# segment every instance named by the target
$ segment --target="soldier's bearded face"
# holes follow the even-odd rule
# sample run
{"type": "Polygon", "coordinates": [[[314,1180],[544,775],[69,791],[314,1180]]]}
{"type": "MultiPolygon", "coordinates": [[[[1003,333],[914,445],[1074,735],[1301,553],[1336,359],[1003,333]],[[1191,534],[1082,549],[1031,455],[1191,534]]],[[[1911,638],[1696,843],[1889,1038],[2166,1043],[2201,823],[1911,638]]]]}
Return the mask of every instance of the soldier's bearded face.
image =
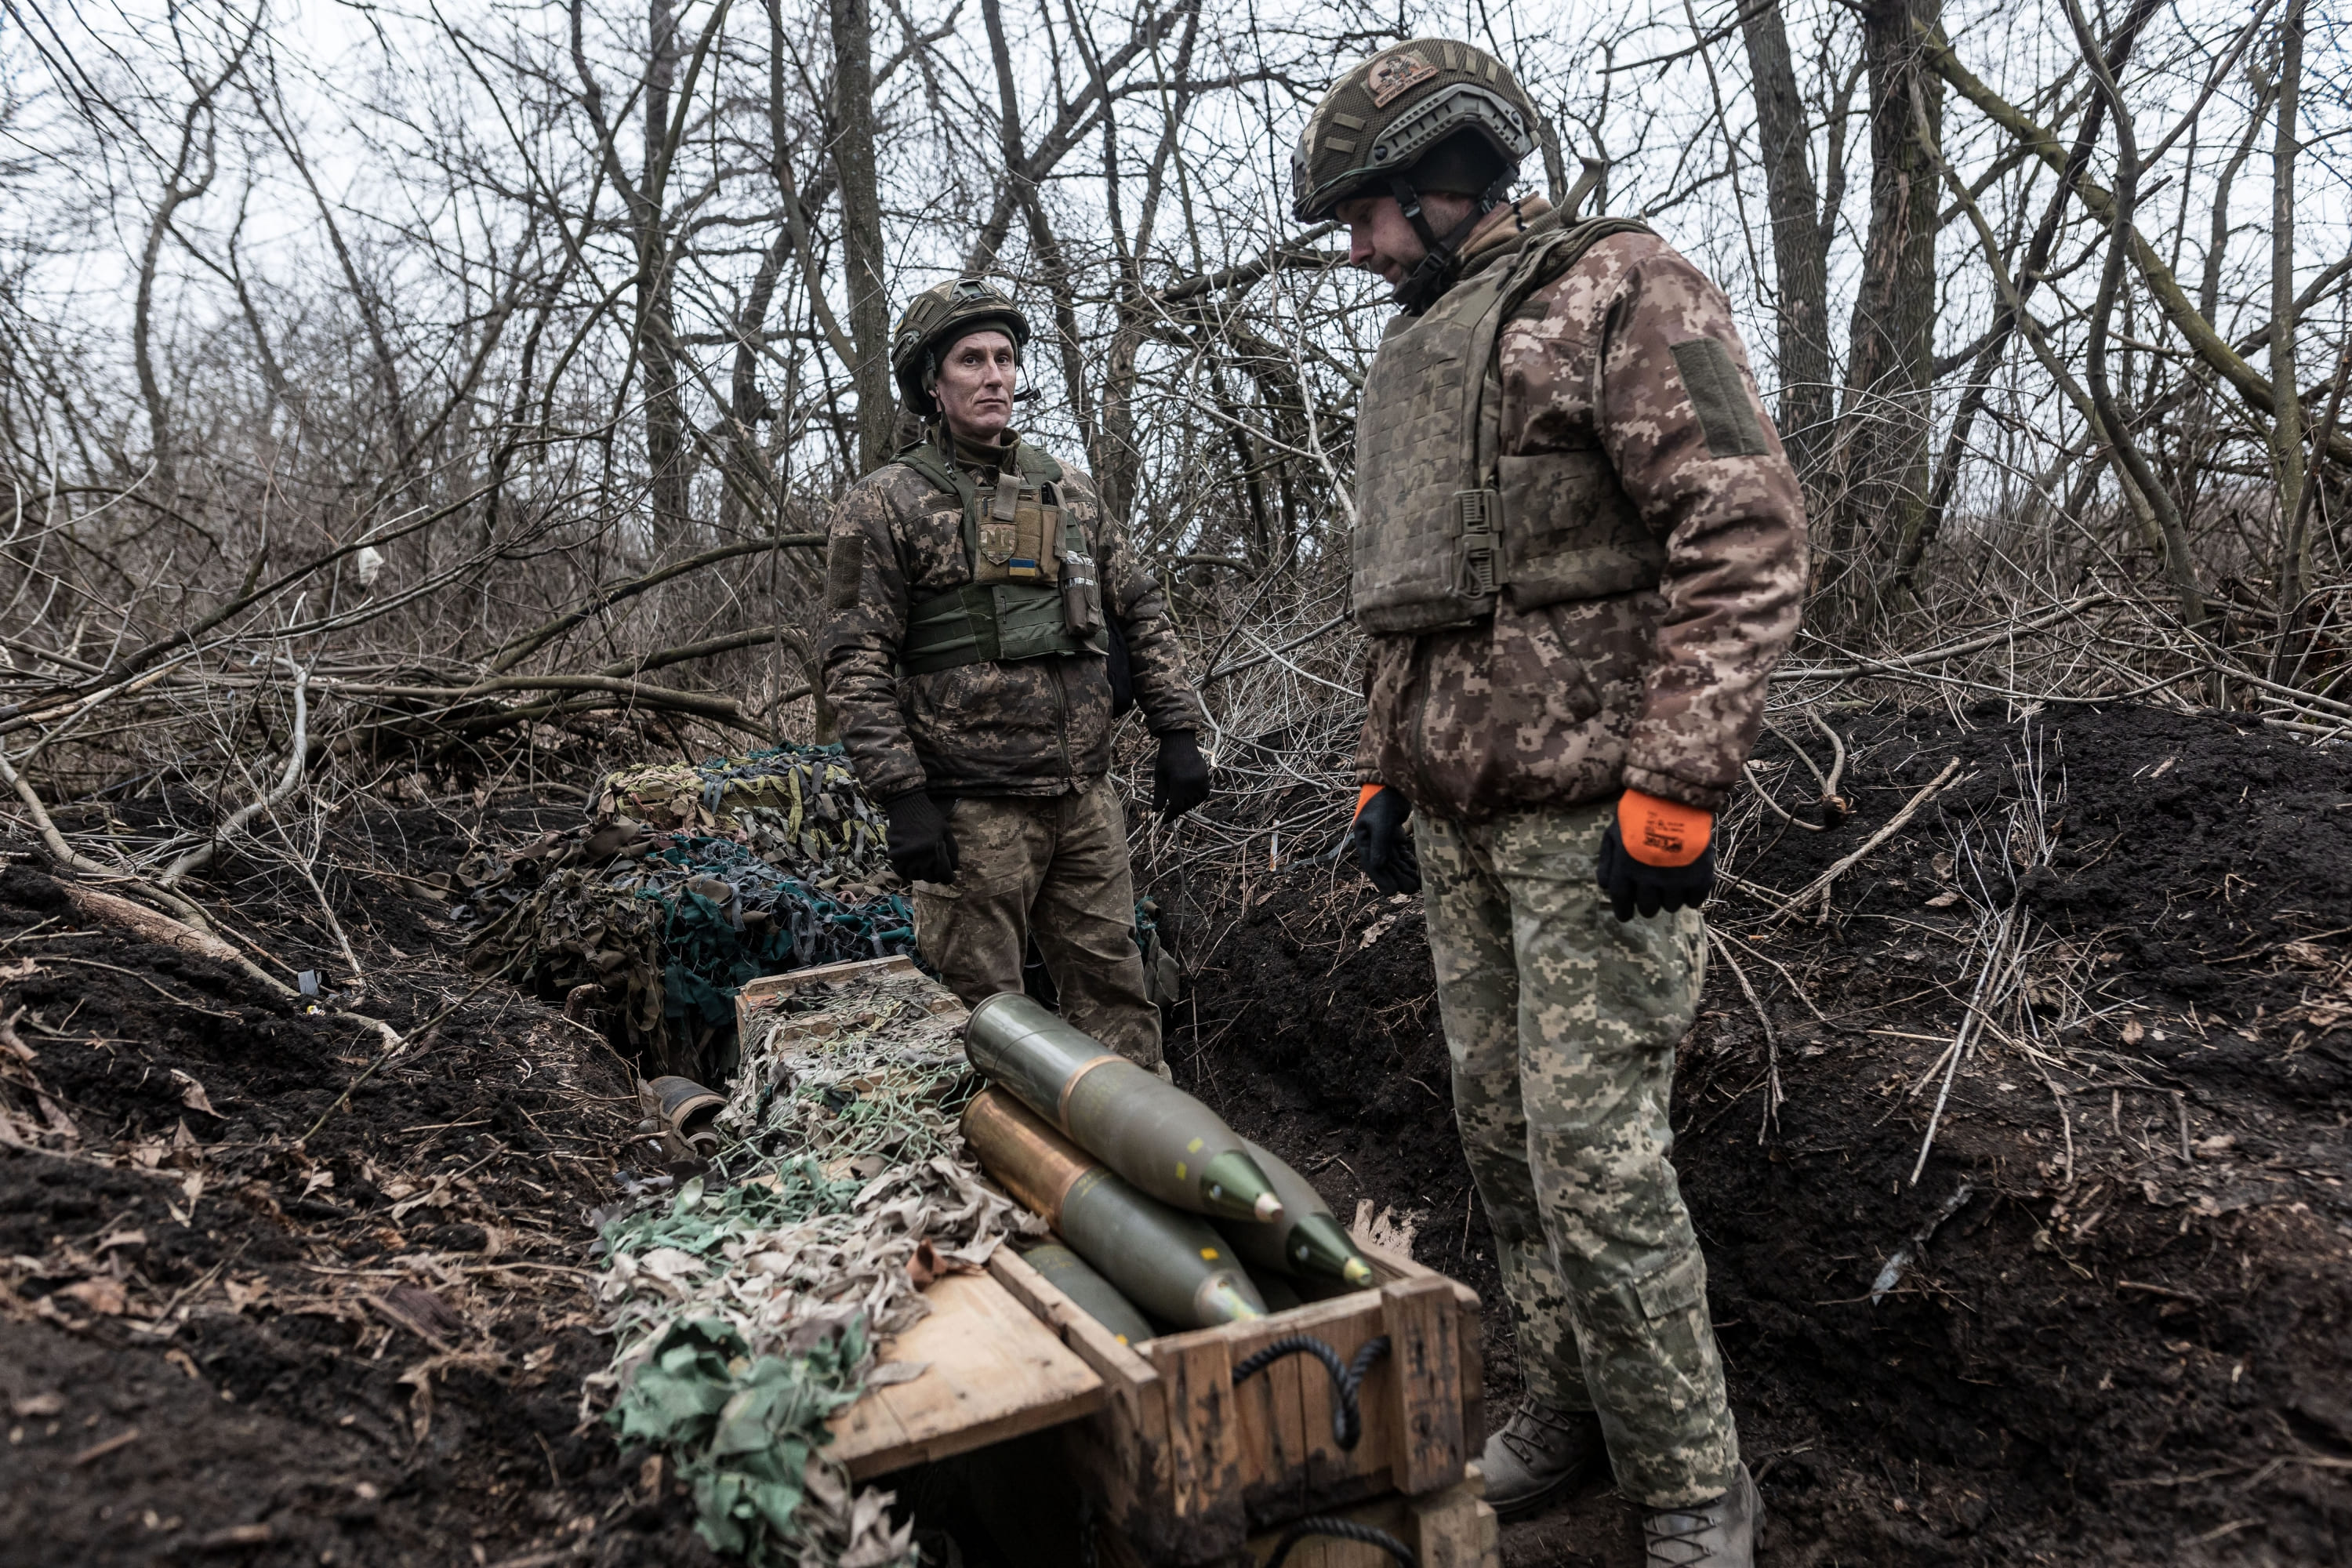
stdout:
{"type": "Polygon", "coordinates": [[[998,440],[1011,422],[1013,394],[1017,385],[1019,369],[1018,350],[1007,333],[986,330],[968,335],[950,345],[939,368],[935,394],[950,433],[982,445],[998,440]]]}
{"type": "MultiPolygon", "coordinates": [[[[1400,285],[1427,254],[1427,248],[1392,195],[1358,196],[1337,204],[1332,214],[1349,228],[1349,265],[1377,273],[1392,286],[1400,285]]],[[[1450,233],[1474,210],[1469,198],[1447,193],[1425,193],[1421,198],[1423,214],[1434,232],[1442,237],[1450,233]]]]}

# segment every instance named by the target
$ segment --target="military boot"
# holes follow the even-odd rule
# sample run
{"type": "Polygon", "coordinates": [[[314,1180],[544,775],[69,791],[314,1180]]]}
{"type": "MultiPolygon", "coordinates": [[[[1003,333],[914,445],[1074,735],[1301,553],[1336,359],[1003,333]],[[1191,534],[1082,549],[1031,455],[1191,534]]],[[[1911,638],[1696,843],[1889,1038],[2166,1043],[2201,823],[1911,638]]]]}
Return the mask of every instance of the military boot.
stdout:
{"type": "Polygon", "coordinates": [[[1552,1502],[1601,1468],[1607,1459],[1606,1443],[1597,1416],[1589,1412],[1573,1413],[1552,1410],[1532,1397],[1523,1398],[1508,1422],[1486,1439],[1482,1459],[1486,1500],[1502,1518],[1518,1517],[1552,1502]]]}
{"type": "Polygon", "coordinates": [[[1753,1568],[1756,1529],[1760,1514],[1760,1499],[1746,1465],[1738,1466],[1731,1489],[1713,1500],[1686,1508],[1646,1510],[1643,1521],[1646,1568],[1753,1568]]]}

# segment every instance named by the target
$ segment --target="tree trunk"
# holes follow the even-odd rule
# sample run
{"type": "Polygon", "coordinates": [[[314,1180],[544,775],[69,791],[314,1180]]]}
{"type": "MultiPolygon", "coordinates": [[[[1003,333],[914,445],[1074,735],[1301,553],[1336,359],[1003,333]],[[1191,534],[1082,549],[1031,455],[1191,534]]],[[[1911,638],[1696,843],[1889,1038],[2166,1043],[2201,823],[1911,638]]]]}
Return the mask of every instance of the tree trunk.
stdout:
{"type": "MultiPolygon", "coordinates": [[[[2094,95],[2059,181],[2014,277],[2016,300],[1997,305],[1994,326],[1972,364],[1931,486],[1928,500],[1910,530],[1900,537],[1893,580],[1901,592],[1915,593],[1924,555],[1938,535],[1952,498],[1975,419],[1983,408],[1995,374],[2019,325],[2018,310],[2031,299],[2047,268],[2072,196],[2074,180],[2087,165],[2097,144],[2105,110],[2105,100],[2094,95]]],[[[2105,57],[2109,75],[2119,77],[2135,47],[2137,36],[2163,0],[2133,0],[2131,8],[2108,43],[2105,57]]]]}
{"type": "Polygon", "coordinates": [[[1891,554],[1902,538],[1917,531],[1928,494],[1928,437],[1933,363],[1938,184],[1926,141],[1940,142],[1942,81],[1920,54],[1920,36],[1938,26],[1941,0],[1864,0],[1864,47],[1869,82],[1872,153],[1871,216],[1860,286],[1852,318],[1849,370],[1839,428],[1838,491],[1826,542],[1825,583],[1842,575],[1866,553],[1891,554]],[[1915,123],[1922,106],[1926,121],[1924,139],[1915,123]]]}
{"type": "Polygon", "coordinates": [[[638,187],[644,197],[635,215],[640,353],[646,370],[645,419],[656,544],[683,539],[690,524],[690,445],[686,430],[676,338],[674,288],[664,195],[677,66],[680,56],[678,28],[670,0],[650,0],[648,41],[650,52],[645,116],[646,163],[638,187]]]}
{"type": "Polygon", "coordinates": [[[1800,475],[1811,474],[1815,458],[1832,433],[1834,408],[1828,328],[1827,228],[1821,220],[1821,205],[1809,162],[1810,138],[1805,106],[1799,91],[1779,0],[1767,0],[1742,12],[1768,193],[1779,303],[1780,430],[1800,475]]]}
{"type": "Polygon", "coordinates": [[[870,13],[866,0],[830,0],[830,24],[835,59],[835,137],[832,157],[839,183],[844,217],[844,251],[852,341],[856,357],[851,370],[858,404],[856,426],[860,472],[869,471],[889,459],[895,411],[888,362],[888,307],[883,281],[881,223],[875,160],[870,13]]]}
{"type": "Polygon", "coordinates": [[[2277,410],[2271,432],[2279,521],[2274,572],[2277,598],[2277,637],[2271,679],[2287,682],[2300,660],[2297,635],[2312,579],[2313,558],[2303,492],[2305,486],[2304,416],[2298,391],[2294,336],[2297,315],[2294,265],[2295,215],[2294,179],[2298,149],[2297,124],[2306,0],[2290,0],[2281,24],[2281,58],[2273,164],[2270,345],[2270,367],[2277,410]]]}

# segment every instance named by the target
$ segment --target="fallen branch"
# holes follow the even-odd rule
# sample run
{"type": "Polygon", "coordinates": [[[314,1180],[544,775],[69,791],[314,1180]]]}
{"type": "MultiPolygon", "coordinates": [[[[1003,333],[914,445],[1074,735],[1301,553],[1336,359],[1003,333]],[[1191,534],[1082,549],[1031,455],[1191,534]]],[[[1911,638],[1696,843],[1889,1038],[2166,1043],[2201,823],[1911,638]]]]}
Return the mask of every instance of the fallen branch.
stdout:
{"type": "Polygon", "coordinates": [[[235,813],[203,842],[177,858],[156,879],[156,885],[167,890],[174,889],[187,875],[212,861],[221,845],[247,826],[251,822],[283,804],[301,785],[308,756],[308,697],[309,671],[289,659],[284,660],[295,675],[292,691],[293,715],[288,758],[278,785],[235,813]]]}
{"type": "Polygon", "coordinates": [[[1717,933],[1709,928],[1707,934],[1709,941],[1732,972],[1736,981],[1756,1014],[1762,1030],[1768,1049],[1767,1095],[1763,1119],[1759,1125],[1758,1142],[1762,1143],[1768,1130],[1777,1125],[1777,1110],[1785,1098],[1781,1090],[1778,1068],[1777,1036],[1768,1013],[1730,948],[1717,933]]]}
{"type": "Polygon", "coordinates": [[[1915,794],[1898,813],[1854,851],[1840,859],[1764,918],[1770,920],[1781,918],[1820,898],[1826,914],[1830,889],[1834,881],[1906,826],[1923,806],[1944,788],[1962,765],[1960,758],[1953,758],[1937,776],[1915,794]]]}
{"type": "MultiPolygon", "coordinates": [[[[238,950],[217,936],[121,897],[60,879],[58,884],[70,904],[89,917],[114,926],[147,942],[186,952],[235,968],[275,994],[299,1005],[305,1001],[299,993],[262,970],[238,950]]],[[[336,1014],[375,1029],[385,1041],[388,1055],[398,1051],[404,1043],[401,1035],[385,1022],[365,1015],[337,1009],[336,1014]]]]}
{"type": "Polygon", "coordinates": [[[2102,591],[2064,604],[2030,620],[2013,623],[1959,643],[1883,659],[1838,649],[1852,663],[1828,666],[1782,666],[1774,672],[1774,680],[1845,679],[1870,674],[1911,670],[1985,649],[2028,633],[2046,630],[2089,609],[2116,601],[2118,595],[2102,591]]]}
{"type": "Polygon", "coordinates": [[[725,561],[788,547],[821,547],[828,542],[826,533],[796,533],[719,547],[593,594],[572,608],[510,640],[494,652],[490,668],[500,672],[509,669],[541,647],[602,610],[685,574],[725,561]]]}

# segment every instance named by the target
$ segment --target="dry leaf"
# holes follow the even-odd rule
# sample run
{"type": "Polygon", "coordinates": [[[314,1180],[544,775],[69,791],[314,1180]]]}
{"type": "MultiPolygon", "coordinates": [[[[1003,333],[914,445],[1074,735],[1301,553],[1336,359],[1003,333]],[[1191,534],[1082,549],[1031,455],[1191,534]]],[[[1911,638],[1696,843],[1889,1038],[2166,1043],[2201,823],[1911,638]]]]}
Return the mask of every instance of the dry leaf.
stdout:
{"type": "Polygon", "coordinates": [[[216,1117],[220,1115],[214,1108],[203,1085],[190,1074],[176,1068],[171,1071],[171,1077],[182,1086],[181,1100],[185,1108],[216,1117]]]}
{"type": "Polygon", "coordinates": [[[2120,1037],[2126,1045],[2138,1045],[2145,1037],[2146,1032],[2142,1025],[2136,1019],[2125,1021],[2120,1032],[2120,1037]]]}
{"type": "Polygon", "coordinates": [[[1959,894],[1956,891],[1948,889],[1926,900],[1924,907],[1931,909],[1943,909],[1950,907],[1959,901],[1959,894]]]}
{"type": "Polygon", "coordinates": [[[694,1255],[676,1247],[659,1247],[646,1253],[637,1260],[646,1270],[658,1279],[673,1281],[702,1271],[705,1267],[704,1261],[694,1255]]]}
{"type": "Polygon", "coordinates": [[[58,1293],[80,1302],[90,1310],[108,1316],[119,1316],[124,1312],[128,1301],[122,1285],[111,1279],[98,1278],[84,1280],[66,1288],[58,1293]]]}
{"type": "Polygon", "coordinates": [[[269,1294],[269,1288],[266,1278],[257,1277],[249,1281],[242,1282],[233,1279],[226,1281],[224,1289],[233,1309],[241,1311],[266,1301],[269,1294]]]}

